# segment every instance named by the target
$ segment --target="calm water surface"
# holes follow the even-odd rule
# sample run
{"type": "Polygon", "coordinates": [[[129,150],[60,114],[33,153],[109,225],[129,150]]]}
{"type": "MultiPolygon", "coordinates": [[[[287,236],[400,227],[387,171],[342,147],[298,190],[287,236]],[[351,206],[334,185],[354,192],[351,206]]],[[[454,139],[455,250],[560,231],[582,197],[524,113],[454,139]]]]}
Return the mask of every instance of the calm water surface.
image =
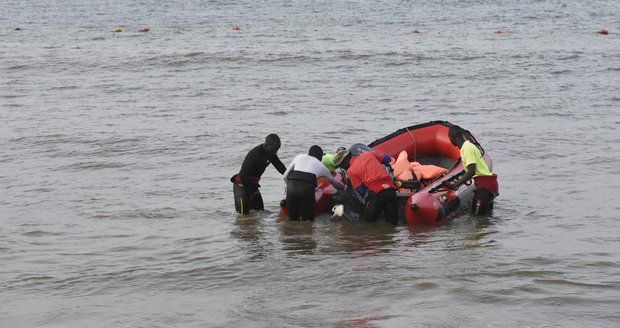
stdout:
{"type": "Polygon", "coordinates": [[[245,1],[4,1],[0,8],[0,327],[620,327],[620,206],[617,198],[620,182],[620,2],[614,1],[245,1]],[[405,226],[336,223],[323,216],[312,223],[275,222],[284,182],[272,167],[267,170],[262,183],[267,212],[243,217],[235,215],[229,177],[238,170],[245,154],[269,133],[278,133],[284,142],[279,156],[287,163],[315,142],[329,151],[356,142],[370,142],[402,127],[439,119],[459,124],[473,132],[493,157],[501,188],[493,217],[481,218],[464,215],[437,229],[412,229],[405,226]],[[594,32],[604,27],[611,31],[607,37],[594,32]],[[152,31],[137,33],[145,25],[152,31]]]}

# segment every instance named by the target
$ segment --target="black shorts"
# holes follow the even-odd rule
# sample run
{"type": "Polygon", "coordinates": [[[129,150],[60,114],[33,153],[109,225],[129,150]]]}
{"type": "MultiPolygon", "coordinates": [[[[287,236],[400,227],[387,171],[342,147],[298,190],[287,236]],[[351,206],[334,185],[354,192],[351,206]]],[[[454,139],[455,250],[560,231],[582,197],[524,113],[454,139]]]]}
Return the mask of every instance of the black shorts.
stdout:
{"type": "Polygon", "coordinates": [[[398,224],[398,214],[397,210],[398,202],[396,191],[390,188],[391,189],[385,189],[376,194],[371,194],[370,198],[367,203],[366,209],[364,215],[364,221],[368,221],[373,222],[383,213],[386,220],[394,225],[398,224]]]}
{"type": "Polygon", "coordinates": [[[286,202],[289,218],[291,220],[299,220],[300,218],[304,220],[314,220],[315,216],[315,185],[312,184],[305,181],[297,180],[289,180],[287,183],[286,202]]]}
{"type": "Polygon", "coordinates": [[[238,183],[233,183],[233,191],[235,204],[235,208],[238,213],[247,214],[252,210],[256,210],[260,211],[264,210],[264,206],[262,196],[259,190],[258,186],[245,186],[238,183]]]}

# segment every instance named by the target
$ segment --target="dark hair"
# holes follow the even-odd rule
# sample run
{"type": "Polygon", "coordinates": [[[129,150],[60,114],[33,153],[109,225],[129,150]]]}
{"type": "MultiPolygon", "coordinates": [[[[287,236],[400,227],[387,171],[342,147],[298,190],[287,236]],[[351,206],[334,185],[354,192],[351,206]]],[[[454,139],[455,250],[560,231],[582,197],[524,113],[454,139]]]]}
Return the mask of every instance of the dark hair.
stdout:
{"type": "Polygon", "coordinates": [[[319,160],[321,160],[323,156],[323,151],[321,147],[317,145],[314,145],[310,147],[308,154],[309,155],[318,159],[319,160]]]}
{"type": "Polygon", "coordinates": [[[465,139],[464,135],[464,131],[461,127],[454,125],[453,125],[449,127],[448,135],[450,140],[453,144],[456,143],[463,142],[465,139]]]}
{"type": "Polygon", "coordinates": [[[279,149],[281,145],[280,139],[278,135],[276,134],[270,134],[266,137],[265,142],[265,146],[272,146],[269,148],[278,149],[279,149]]]}

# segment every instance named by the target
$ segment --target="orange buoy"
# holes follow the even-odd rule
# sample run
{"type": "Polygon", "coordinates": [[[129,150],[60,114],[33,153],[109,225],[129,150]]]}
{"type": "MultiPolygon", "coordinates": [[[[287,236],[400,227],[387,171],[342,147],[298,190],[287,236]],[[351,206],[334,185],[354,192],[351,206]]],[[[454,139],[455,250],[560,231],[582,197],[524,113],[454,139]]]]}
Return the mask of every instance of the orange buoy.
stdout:
{"type": "Polygon", "coordinates": [[[138,30],[140,32],[146,33],[144,32],[148,32],[151,30],[147,27],[144,27],[138,30]]]}
{"type": "Polygon", "coordinates": [[[117,26],[114,30],[115,34],[116,33],[122,32],[122,29],[118,27],[117,26]]]}
{"type": "Polygon", "coordinates": [[[241,30],[240,26],[236,25],[232,27],[232,30],[237,30],[235,31],[241,30]]]}
{"type": "Polygon", "coordinates": [[[16,27],[15,26],[14,31],[20,31],[23,30],[19,27],[16,27]]]}
{"type": "Polygon", "coordinates": [[[495,30],[494,33],[495,34],[502,34],[503,32],[502,31],[498,29],[499,30],[495,30]]]}
{"type": "Polygon", "coordinates": [[[603,28],[598,31],[596,33],[604,35],[608,35],[609,34],[608,30],[607,30],[603,28]]]}

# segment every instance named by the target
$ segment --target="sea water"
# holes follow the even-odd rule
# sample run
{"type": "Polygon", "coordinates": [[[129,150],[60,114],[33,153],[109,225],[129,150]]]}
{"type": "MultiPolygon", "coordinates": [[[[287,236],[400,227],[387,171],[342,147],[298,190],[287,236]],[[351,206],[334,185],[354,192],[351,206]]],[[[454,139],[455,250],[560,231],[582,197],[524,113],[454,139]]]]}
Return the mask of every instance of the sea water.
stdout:
{"type": "Polygon", "coordinates": [[[339,1],[117,1],[3,1],[0,7],[0,327],[616,327],[620,321],[620,204],[620,1],[488,1],[339,1]],[[283,140],[279,155],[285,164],[316,143],[329,152],[358,142],[369,143],[405,126],[444,119],[472,131],[493,159],[501,193],[491,217],[461,216],[438,228],[333,222],[323,215],[314,222],[276,222],[285,183],[271,166],[261,180],[266,212],[241,217],[235,213],[230,176],[237,172],[247,152],[274,132],[283,140]],[[602,27],[609,30],[608,36],[595,33],[602,27]]]}

